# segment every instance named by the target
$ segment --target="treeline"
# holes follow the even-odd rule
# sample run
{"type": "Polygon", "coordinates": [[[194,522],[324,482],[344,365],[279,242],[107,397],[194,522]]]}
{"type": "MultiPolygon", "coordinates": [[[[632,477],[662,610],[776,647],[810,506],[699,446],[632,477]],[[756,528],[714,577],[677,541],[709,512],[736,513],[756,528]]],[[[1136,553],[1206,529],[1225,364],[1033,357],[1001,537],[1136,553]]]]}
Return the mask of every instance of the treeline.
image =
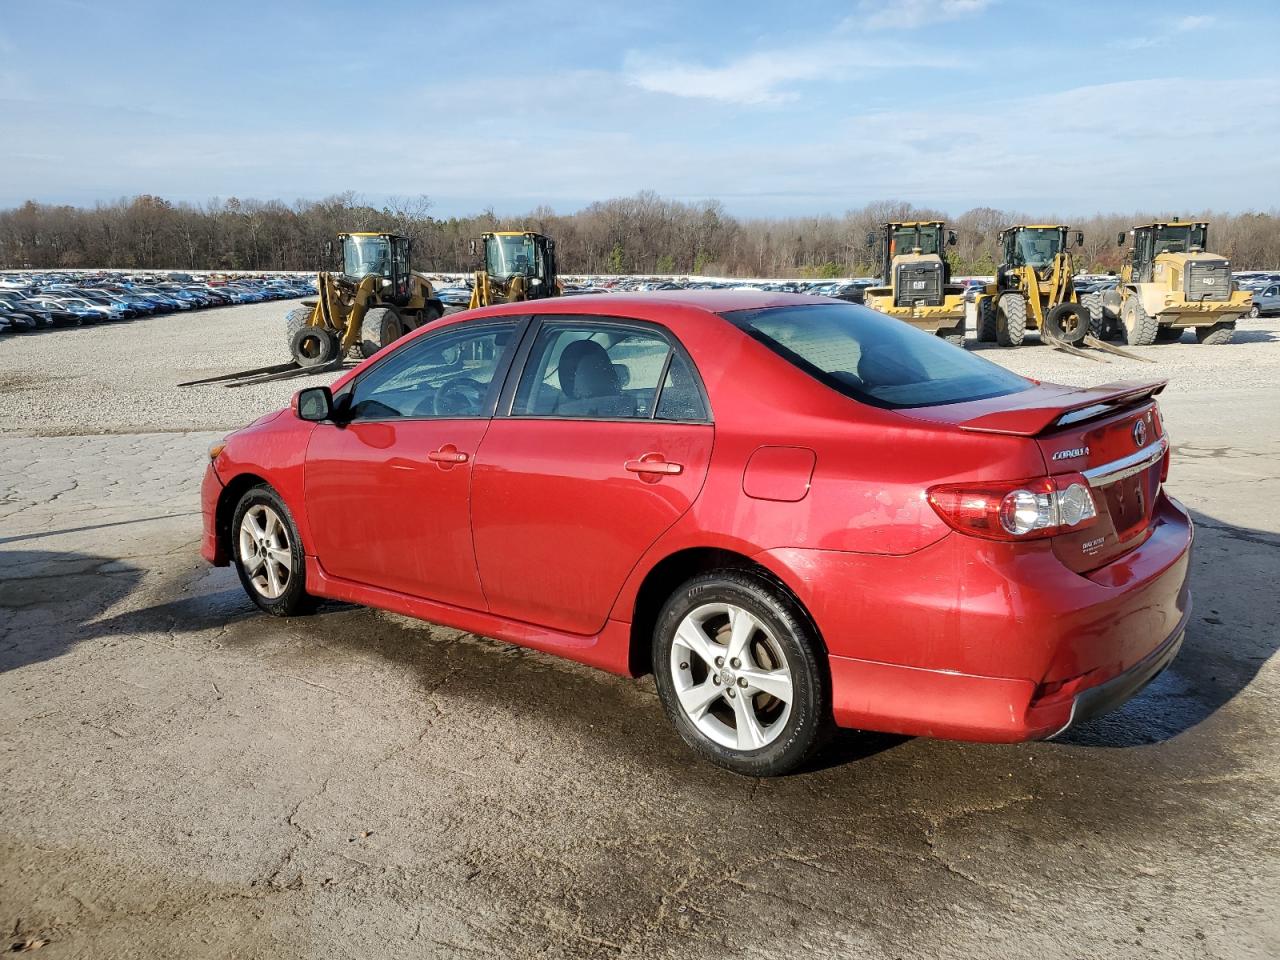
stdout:
{"type": "MultiPolygon", "coordinates": [[[[840,215],[765,219],[732,217],[718,200],[688,203],[646,193],[596,202],[568,215],[541,207],[522,217],[499,217],[490,210],[471,217],[435,218],[427,197],[400,198],[376,208],[351,193],[298,203],[217,198],[198,206],[145,195],[87,208],[30,203],[0,212],[0,266],[7,268],[114,267],[152,269],[316,270],[331,267],[327,244],[338,232],[368,230],[399,232],[415,238],[414,267],[430,273],[473,269],[468,241],[491,229],[532,229],[557,239],[561,272],[823,277],[873,275],[879,268],[866,237],[884,220],[945,219],[958,234],[958,244],[947,251],[957,275],[993,273],[998,230],[1012,223],[1060,222],[1051,216],[977,207],[951,219],[941,211],[882,201],[840,215]]],[[[1096,272],[1119,268],[1117,233],[1145,220],[1181,217],[1211,220],[1210,248],[1231,258],[1235,269],[1280,267],[1280,216],[1276,212],[1232,214],[1190,211],[1158,211],[1151,213],[1097,215],[1070,225],[1085,232],[1085,245],[1077,256],[1078,265],[1096,272]]]]}

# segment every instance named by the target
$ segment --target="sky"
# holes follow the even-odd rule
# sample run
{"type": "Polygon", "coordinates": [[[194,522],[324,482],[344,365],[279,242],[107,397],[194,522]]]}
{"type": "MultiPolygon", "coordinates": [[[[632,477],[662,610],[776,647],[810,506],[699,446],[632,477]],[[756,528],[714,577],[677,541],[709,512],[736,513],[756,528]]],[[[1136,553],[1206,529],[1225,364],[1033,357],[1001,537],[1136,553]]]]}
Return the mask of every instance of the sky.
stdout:
{"type": "Polygon", "coordinates": [[[1059,216],[1132,211],[1268,210],[1280,207],[1280,2],[1113,0],[821,0],[812,3],[628,0],[455,3],[130,0],[0,0],[0,208],[33,200],[84,205],[144,193],[197,204],[211,198],[314,199],[349,190],[376,204],[392,197],[427,195],[435,216],[523,213],[543,204],[565,213],[597,200],[648,190],[690,202],[714,197],[740,217],[837,213],[877,200],[900,200],[957,214],[978,205],[1059,216]]]}

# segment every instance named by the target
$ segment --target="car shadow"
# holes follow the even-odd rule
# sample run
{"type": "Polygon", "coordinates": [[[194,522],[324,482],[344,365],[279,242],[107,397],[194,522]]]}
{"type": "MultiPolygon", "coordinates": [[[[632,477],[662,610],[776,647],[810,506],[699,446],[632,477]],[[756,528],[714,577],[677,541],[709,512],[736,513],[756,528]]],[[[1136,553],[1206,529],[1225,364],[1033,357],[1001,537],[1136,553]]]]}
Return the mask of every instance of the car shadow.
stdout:
{"type": "MultiPolygon", "coordinates": [[[[0,552],[0,628],[7,628],[0,649],[0,673],[61,655],[80,642],[105,636],[159,631],[174,635],[218,630],[220,646],[233,651],[289,639],[292,656],[309,657],[310,644],[377,655],[413,671],[432,692],[446,682],[451,695],[485,703],[489,709],[517,709],[551,724],[613,739],[615,749],[655,749],[673,737],[663,720],[651,680],[624,682],[559,658],[348,604],[325,602],[316,615],[282,620],[265,616],[248,600],[231,570],[202,572],[199,584],[180,585],[182,597],[105,617],[100,613],[127,598],[139,586],[145,571],[132,564],[93,554],[4,550],[0,552]]],[[[1064,747],[1134,747],[1166,741],[1205,721],[1245,689],[1280,646],[1280,636],[1271,626],[1280,619],[1280,601],[1271,587],[1280,575],[1280,535],[1230,524],[1196,512],[1197,536],[1192,572],[1195,607],[1180,656],[1165,673],[1115,713],[1085,723],[1052,743],[1064,747]]],[[[822,770],[861,762],[906,743],[910,737],[841,730],[808,768],[822,770]]]]}

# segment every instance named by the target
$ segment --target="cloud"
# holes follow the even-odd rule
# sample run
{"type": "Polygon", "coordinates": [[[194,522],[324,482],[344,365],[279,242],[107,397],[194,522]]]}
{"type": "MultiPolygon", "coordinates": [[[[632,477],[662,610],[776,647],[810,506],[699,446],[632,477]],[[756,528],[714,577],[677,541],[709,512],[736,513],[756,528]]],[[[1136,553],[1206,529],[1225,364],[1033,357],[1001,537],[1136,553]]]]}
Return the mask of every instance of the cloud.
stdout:
{"type": "Polygon", "coordinates": [[[1215,17],[1208,15],[1188,15],[1182,17],[1175,22],[1174,27],[1177,32],[1184,32],[1194,30],[1200,28],[1206,27],[1215,22],[1215,17]]]}
{"type": "Polygon", "coordinates": [[[886,0],[862,0],[860,7],[863,16],[851,18],[848,22],[850,26],[859,26],[866,29],[914,29],[936,23],[959,19],[981,13],[992,5],[993,0],[886,0]]]}
{"type": "Polygon", "coordinates": [[[799,95],[790,86],[806,82],[839,80],[855,73],[907,68],[946,68],[956,66],[954,59],[922,50],[881,44],[872,50],[861,44],[846,41],[761,51],[737,58],[718,66],[682,62],[631,52],[625,59],[624,74],[631,85],[650,92],[745,105],[773,104],[796,100],[799,95]]]}
{"type": "Polygon", "coordinates": [[[776,103],[795,98],[795,93],[779,89],[786,84],[818,78],[832,66],[820,57],[797,57],[788,52],[776,51],[749,55],[716,67],[682,63],[632,54],[627,56],[625,71],[630,83],[650,92],[744,104],[776,103]]]}
{"type": "Polygon", "coordinates": [[[1141,35],[1136,35],[1114,41],[1113,46],[1129,50],[1140,50],[1163,46],[1172,41],[1185,42],[1177,35],[1195,31],[1211,29],[1219,25],[1216,17],[1209,15],[1186,15],[1175,20],[1154,33],[1141,35]]]}

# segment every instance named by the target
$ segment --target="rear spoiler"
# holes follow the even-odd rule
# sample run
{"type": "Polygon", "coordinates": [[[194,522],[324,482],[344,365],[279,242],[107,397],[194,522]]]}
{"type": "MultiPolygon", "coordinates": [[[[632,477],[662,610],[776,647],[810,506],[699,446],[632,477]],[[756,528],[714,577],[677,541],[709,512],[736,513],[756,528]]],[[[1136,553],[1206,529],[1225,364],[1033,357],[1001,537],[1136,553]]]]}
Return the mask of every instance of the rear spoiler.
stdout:
{"type": "Polygon", "coordinates": [[[1022,436],[1035,436],[1052,427],[1060,427],[1104,416],[1117,410],[1146,401],[1162,392],[1167,385],[1167,380],[1149,381],[1121,381],[1090,388],[1054,390],[1035,389],[1003,398],[1004,402],[1015,404],[956,423],[959,428],[967,431],[1022,436]],[[1017,405],[1021,398],[1024,405],[1017,405]]]}

